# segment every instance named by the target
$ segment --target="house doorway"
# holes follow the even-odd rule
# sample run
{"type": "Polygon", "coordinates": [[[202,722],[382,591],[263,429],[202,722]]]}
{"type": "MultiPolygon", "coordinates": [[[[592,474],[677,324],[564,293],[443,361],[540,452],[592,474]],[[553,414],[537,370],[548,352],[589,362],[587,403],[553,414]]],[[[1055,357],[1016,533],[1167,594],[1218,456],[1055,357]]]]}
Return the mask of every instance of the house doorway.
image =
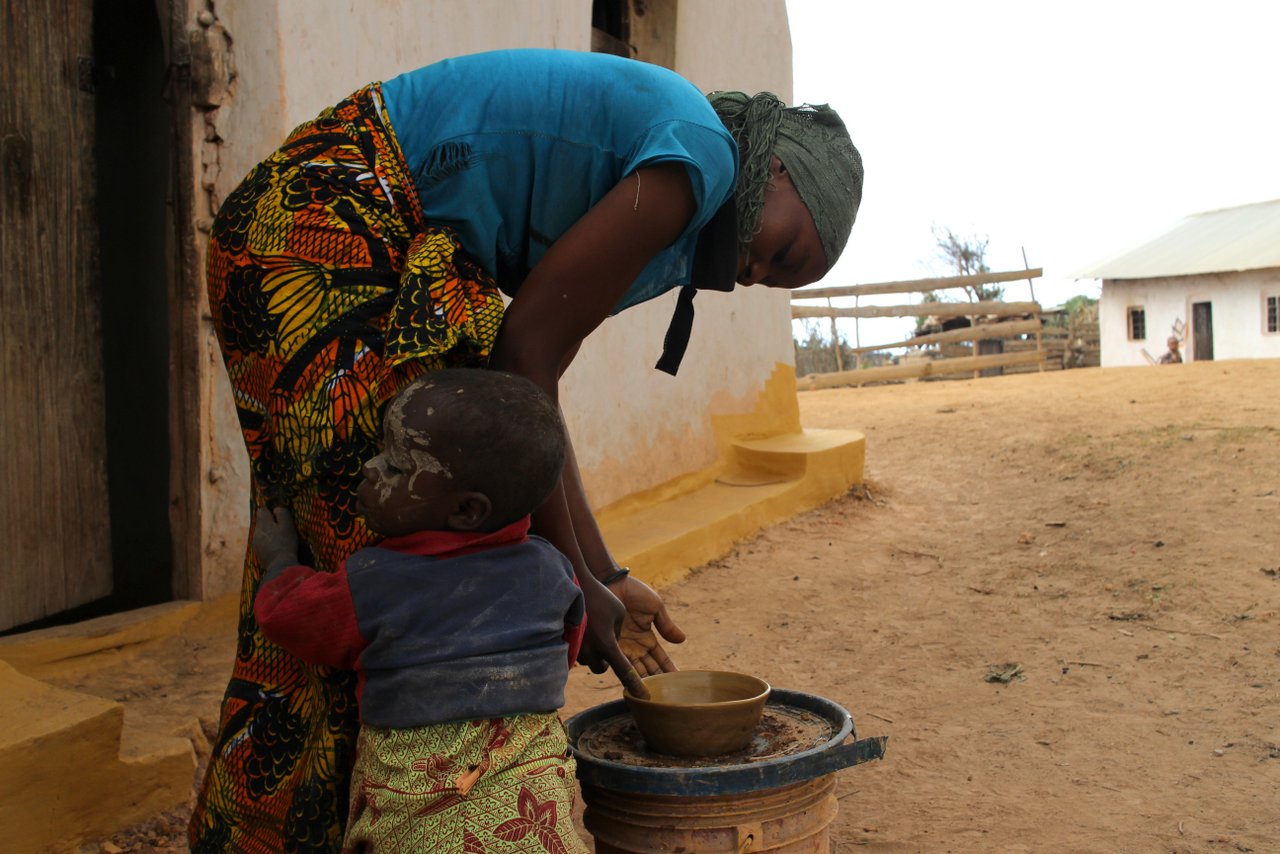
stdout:
{"type": "Polygon", "coordinates": [[[1209,360],[1214,360],[1214,352],[1212,318],[1212,302],[1197,302],[1192,304],[1192,324],[1193,348],[1192,357],[1194,361],[1209,360]]]}
{"type": "Polygon", "coordinates": [[[169,351],[168,193],[171,172],[172,118],[165,96],[166,60],[157,3],[152,0],[94,0],[96,206],[100,262],[98,278],[102,311],[108,487],[114,588],[110,610],[125,610],[172,599],[172,541],[170,532],[169,351]]]}

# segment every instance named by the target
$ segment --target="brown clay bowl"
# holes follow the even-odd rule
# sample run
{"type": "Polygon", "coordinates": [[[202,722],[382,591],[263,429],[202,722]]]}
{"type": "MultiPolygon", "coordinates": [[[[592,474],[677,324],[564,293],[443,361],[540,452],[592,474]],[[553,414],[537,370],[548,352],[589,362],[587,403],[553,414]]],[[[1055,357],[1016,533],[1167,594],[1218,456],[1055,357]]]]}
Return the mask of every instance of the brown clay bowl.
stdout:
{"type": "Polygon", "coordinates": [[[649,749],[659,753],[681,756],[713,756],[731,753],[746,747],[763,713],[771,688],[764,680],[743,674],[723,671],[679,671],[646,677],[643,682],[650,694],[649,699],[641,699],[625,691],[624,698],[649,749]]]}

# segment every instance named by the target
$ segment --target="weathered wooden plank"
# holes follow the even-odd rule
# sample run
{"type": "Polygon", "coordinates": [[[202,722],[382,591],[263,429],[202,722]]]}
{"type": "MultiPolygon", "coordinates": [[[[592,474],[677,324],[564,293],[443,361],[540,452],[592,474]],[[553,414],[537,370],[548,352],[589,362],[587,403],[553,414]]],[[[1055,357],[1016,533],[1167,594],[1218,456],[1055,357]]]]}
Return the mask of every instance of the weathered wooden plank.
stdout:
{"type": "Polygon", "coordinates": [[[994,272],[964,276],[909,280],[796,290],[792,294],[792,300],[802,300],[935,291],[962,287],[1022,280],[1039,277],[1043,274],[1041,267],[1029,270],[994,272]]]}
{"type": "Polygon", "coordinates": [[[95,215],[93,182],[94,104],[91,88],[92,0],[9,0],[0,16],[0,42],[6,46],[0,58],[0,170],[0,389],[0,472],[0,543],[4,544],[6,570],[0,573],[0,629],[16,626],[108,594],[111,584],[105,460],[104,401],[100,320],[94,284],[95,215]]]}
{"type": "Polygon", "coordinates": [[[1042,360],[1044,354],[1034,351],[947,359],[925,360],[912,364],[894,365],[837,373],[809,375],[798,380],[797,384],[800,389],[817,389],[932,376],[941,376],[978,371],[989,368],[1026,364],[1036,364],[1042,360]]]}
{"type": "Polygon", "coordinates": [[[791,307],[792,319],[799,319],[815,317],[901,317],[924,316],[947,317],[972,316],[989,316],[1004,317],[1028,314],[1038,314],[1042,311],[1039,303],[1031,302],[984,301],[968,303],[950,303],[932,302],[913,305],[845,307],[800,306],[793,303],[791,307]]]}
{"type": "Polygon", "coordinates": [[[634,50],[634,58],[668,68],[676,68],[677,12],[677,0],[647,0],[642,4],[630,3],[629,41],[634,50]]]}
{"type": "MultiPolygon", "coordinates": [[[[195,123],[180,118],[174,122],[174,179],[172,189],[175,245],[170,325],[171,404],[169,425],[171,488],[170,529],[174,548],[173,591],[176,598],[207,599],[205,562],[217,558],[205,551],[204,525],[217,525],[212,513],[204,514],[206,490],[218,488],[207,480],[205,432],[218,432],[211,414],[209,366],[220,355],[210,343],[213,333],[202,315],[206,307],[203,242],[207,236],[189,226],[198,221],[199,200],[208,204],[199,188],[195,123]]],[[[170,3],[167,21],[162,15],[162,26],[168,26],[168,50],[175,68],[192,61],[188,11],[181,3],[170,3]]],[[[190,87],[173,86],[168,94],[173,117],[193,116],[193,94],[190,87]]]]}
{"type": "Polygon", "coordinates": [[[1035,332],[1040,329],[1040,320],[1018,320],[1001,322],[917,336],[898,342],[873,346],[858,347],[850,349],[854,354],[938,343],[960,342],[996,339],[1035,332]]]}

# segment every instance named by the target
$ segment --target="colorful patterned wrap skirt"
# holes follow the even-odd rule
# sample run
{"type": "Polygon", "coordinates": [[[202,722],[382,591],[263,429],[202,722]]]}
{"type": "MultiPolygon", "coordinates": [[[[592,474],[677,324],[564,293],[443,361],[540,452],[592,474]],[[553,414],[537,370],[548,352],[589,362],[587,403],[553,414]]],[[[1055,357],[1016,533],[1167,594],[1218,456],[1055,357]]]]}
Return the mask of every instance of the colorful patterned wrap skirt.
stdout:
{"type": "Polygon", "coordinates": [[[586,854],[586,847],[576,833],[571,817],[575,794],[574,761],[569,753],[564,729],[555,714],[530,714],[490,720],[441,724],[413,729],[364,728],[359,736],[345,849],[346,854],[544,854],[586,854]]]}
{"type": "MultiPolygon", "coordinates": [[[[408,383],[432,369],[485,364],[502,319],[503,301],[491,277],[467,259],[449,231],[427,226],[401,151],[386,119],[378,86],[370,86],[294,130],[281,149],[255,168],[223,204],[212,226],[207,272],[210,306],[251,462],[253,504],[291,507],[299,530],[303,562],[331,572],[349,554],[376,541],[354,511],[362,463],[380,451],[383,407],[408,383]]],[[[251,610],[262,570],[250,548],[246,557],[241,595],[237,654],[206,776],[190,825],[190,845],[195,852],[334,852],[340,849],[358,719],[352,675],[302,663],[263,638],[251,610]]]]}

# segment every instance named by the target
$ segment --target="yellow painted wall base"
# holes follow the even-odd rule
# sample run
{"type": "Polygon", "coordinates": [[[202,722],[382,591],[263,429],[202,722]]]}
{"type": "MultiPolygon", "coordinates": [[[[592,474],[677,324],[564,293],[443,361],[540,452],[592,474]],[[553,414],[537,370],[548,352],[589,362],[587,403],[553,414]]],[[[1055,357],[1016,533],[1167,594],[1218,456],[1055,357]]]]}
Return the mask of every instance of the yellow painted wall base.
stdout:
{"type": "Polygon", "coordinates": [[[6,662],[0,661],[0,828],[4,828],[4,851],[59,852],[75,850],[79,843],[106,835],[189,799],[196,762],[190,740],[125,730],[122,704],[57,688],[21,674],[6,662]]]}
{"type": "Polygon", "coordinates": [[[648,583],[659,586],[674,581],[695,567],[728,553],[733,544],[763,528],[836,497],[864,482],[865,436],[853,430],[806,430],[799,428],[793,368],[780,364],[762,392],[754,415],[736,415],[714,420],[720,458],[714,466],[629,497],[597,512],[601,529],[616,559],[648,583]]]}

